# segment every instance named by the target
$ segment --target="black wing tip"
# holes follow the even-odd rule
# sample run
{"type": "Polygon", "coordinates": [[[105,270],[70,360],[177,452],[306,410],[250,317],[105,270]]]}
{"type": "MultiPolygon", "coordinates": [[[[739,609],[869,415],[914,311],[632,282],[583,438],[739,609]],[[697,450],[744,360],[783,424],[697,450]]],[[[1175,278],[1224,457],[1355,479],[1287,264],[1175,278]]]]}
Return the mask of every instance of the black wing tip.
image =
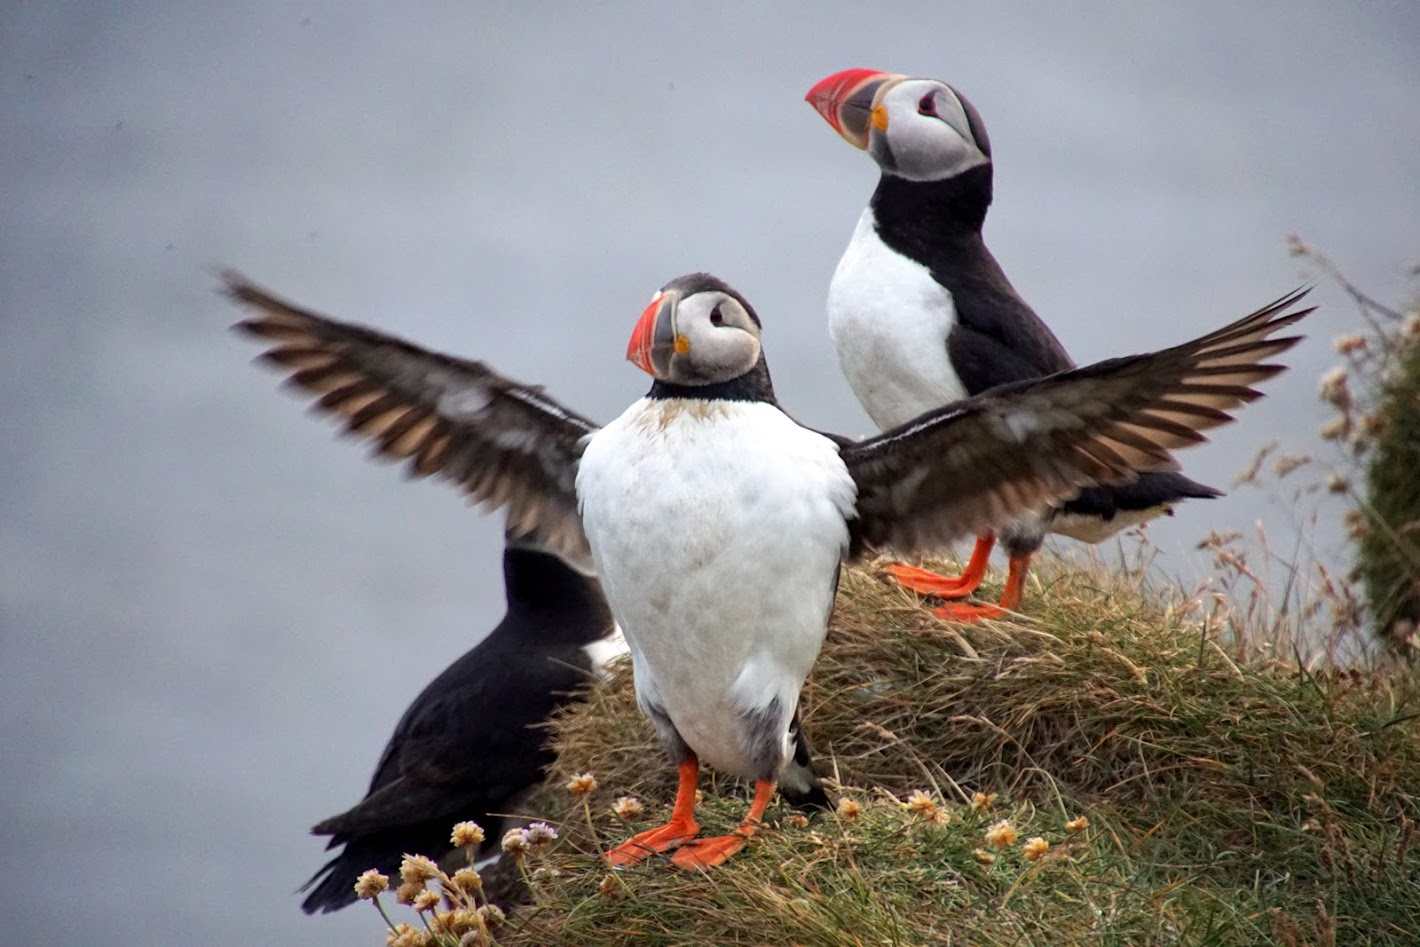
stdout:
{"type": "MultiPolygon", "coordinates": [[[[348,894],[342,889],[346,886],[338,886],[332,883],[333,872],[302,901],[301,909],[306,915],[330,914],[356,903],[359,899],[354,890],[354,883],[350,883],[348,894]]],[[[317,876],[300,889],[298,893],[306,891],[321,873],[317,872],[317,876]]]]}
{"type": "Polygon", "coordinates": [[[216,269],[213,274],[221,283],[216,289],[218,293],[236,302],[252,304],[269,295],[255,283],[238,270],[224,267],[216,269]]]}

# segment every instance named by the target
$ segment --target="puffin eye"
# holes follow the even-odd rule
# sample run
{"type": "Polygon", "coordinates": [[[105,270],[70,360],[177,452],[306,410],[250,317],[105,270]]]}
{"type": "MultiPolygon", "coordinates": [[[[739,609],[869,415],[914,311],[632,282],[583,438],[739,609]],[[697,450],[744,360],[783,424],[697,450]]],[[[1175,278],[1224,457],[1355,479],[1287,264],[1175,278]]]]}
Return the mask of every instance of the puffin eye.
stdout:
{"type": "Polygon", "coordinates": [[[929,92],[920,99],[918,106],[918,111],[920,115],[937,117],[937,110],[934,92],[929,92]]]}
{"type": "Polygon", "coordinates": [[[724,317],[720,305],[717,305],[712,311],[709,317],[710,323],[715,326],[722,326],[724,323],[724,317]]]}

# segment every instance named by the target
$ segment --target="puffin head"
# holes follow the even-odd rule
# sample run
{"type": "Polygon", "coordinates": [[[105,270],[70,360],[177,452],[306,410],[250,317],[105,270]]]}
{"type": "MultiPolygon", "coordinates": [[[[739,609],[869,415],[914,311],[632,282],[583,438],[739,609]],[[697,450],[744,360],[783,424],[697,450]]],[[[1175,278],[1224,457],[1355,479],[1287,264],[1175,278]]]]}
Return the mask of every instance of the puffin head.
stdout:
{"type": "Polygon", "coordinates": [[[805,98],[845,140],[870,154],[884,173],[915,181],[945,180],[991,161],[990,143],[980,114],[960,93],[941,81],[885,73],[864,69],[849,69],[824,78],[809,91],[805,98]]]}
{"type": "Polygon", "coordinates": [[[718,278],[702,272],[679,277],[666,284],[653,298],[636,325],[627,348],[627,359],[658,380],[678,385],[701,386],[731,381],[753,370],[761,360],[761,324],[751,305],[735,290],[718,278]]]}

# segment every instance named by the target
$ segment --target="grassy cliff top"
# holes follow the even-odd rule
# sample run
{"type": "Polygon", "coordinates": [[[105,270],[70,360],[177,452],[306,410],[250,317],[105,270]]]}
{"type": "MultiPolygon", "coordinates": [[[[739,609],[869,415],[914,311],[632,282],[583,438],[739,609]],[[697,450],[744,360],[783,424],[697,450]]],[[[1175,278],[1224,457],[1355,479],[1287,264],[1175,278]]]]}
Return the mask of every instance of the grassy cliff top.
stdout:
{"type": "MultiPolygon", "coordinates": [[[[1412,845],[1420,815],[1420,687],[1399,672],[1307,671],[1222,644],[1197,604],[1113,571],[1046,562],[1025,601],[1031,618],[969,626],[942,623],[871,567],[845,571],[832,629],[803,699],[804,724],[840,801],[838,810],[802,815],[776,802],[761,834],[725,866],[708,873],[674,870],[663,857],[612,874],[601,852],[667,817],[675,776],[635,703],[627,667],[555,725],[560,762],[533,809],[558,828],[559,840],[522,864],[528,894],[496,938],[501,945],[727,945],[1420,944],[1420,845],[1412,845]],[[594,774],[598,788],[578,797],[562,787],[581,772],[594,774]],[[643,810],[627,819],[612,813],[615,799],[635,796],[643,810]]],[[[703,832],[717,834],[734,827],[747,805],[746,787],[709,773],[699,814],[703,832]]]]}

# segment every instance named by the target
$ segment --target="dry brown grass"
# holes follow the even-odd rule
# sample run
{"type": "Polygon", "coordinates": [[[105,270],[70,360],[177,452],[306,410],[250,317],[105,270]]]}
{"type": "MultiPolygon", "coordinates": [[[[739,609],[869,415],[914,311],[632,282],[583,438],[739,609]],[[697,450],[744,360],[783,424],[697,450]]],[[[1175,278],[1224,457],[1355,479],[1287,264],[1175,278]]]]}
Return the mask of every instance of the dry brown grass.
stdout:
{"type": "MultiPolygon", "coordinates": [[[[500,944],[1229,943],[1420,943],[1420,861],[1409,849],[1420,812],[1420,745],[1412,714],[1420,705],[1413,679],[1388,672],[1303,670],[1222,645],[1199,601],[1152,590],[1128,573],[1045,564],[1027,601],[1033,618],[971,627],[939,622],[872,568],[846,570],[828,643],[804,695],[805,722],[824,770],[863,811],[852,823],[826,812],[803,824],[782,806],[771,810],[770,831],[725,867],[707,875],[676,872],[657,862],[610,876],[600,858],[606,847],[663,818],[673,793],[672,775],[635,705],[627,669],[555,727],[561,760],[537,808],[563,831],[562,846],[527,876],[531,894],[500,944]],[[1011,820],[1021,840],[1005,849],[987,850],[985,828],[1002,817],[1011,820]],[[915,789],[938,799],[945,825],[900,804],[915,789]],[[599,791],[573,801],[560,787],[571,774],[595,772],[599,791]],[[647,811],[632,825],[610,813],[614,797],[639,796],[647,811]],[[1030,862],[1021,843],[1033,835],[1050,844],[1046,857],[1030,862]],[[969,806],[976,791],[1001,795],[992,812],[969,806]],[[1075,834],[1065,824],[1082,814],[1091,827],[1075,834]]],[[[711,833],[731,827],[744,809],[744,793],[729,780],[707,783],[701,822],[711,833]]]]}

